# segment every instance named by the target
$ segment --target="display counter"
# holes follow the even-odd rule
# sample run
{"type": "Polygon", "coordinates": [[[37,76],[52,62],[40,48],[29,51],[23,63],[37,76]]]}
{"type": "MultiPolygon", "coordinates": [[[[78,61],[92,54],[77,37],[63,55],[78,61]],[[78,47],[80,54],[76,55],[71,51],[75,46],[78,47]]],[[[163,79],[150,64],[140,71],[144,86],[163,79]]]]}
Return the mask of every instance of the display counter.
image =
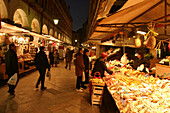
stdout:
{"type": "Polygon", "coordinates": [[[156,64],[156,72],[155,77],[164,78],[166,78],[170,76],[170,66],[166,65],[158,64],[156,64]]]}
{"type": "MultiPolygon", "coordinates": [[[[32,70],[36,69],[34,62],[34,60],[32,59],[25,59],[23,60],[19,60],[18,62],[19,74],[21,74],[29,71],[32,70]]],[[[4,79],[2,80],[8,79],[8,75],[5,74],[6,70],[6,68],[5,63],[4,63],[0,65],[0,79],[4,79]]]]}
{"type": "Polygon", "coordinates": [[[106,78],[105,76],[104,81],[106,82],[107,88],[115,101],[120,113],[156,113],[154,112],[161,113],[169,113],[170,109],[170,82],[169,80],[161,80],[158,78],[154,78],[153,76],[149,76],[149,75],[132,69],[128,66],[126,65],[122,65],[119,67],[115,66],[114,63],[109,62],[107,65],[110,69],[114,71],[114,75],[110,75],[107,73],[105,73],[106,78]]]}

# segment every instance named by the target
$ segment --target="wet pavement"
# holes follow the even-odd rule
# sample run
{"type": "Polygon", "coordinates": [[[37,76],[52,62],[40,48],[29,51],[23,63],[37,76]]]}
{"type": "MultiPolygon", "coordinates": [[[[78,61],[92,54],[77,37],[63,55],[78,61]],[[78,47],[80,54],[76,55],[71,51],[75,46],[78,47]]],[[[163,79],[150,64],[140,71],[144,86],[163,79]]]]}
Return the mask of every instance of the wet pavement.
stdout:
{"type": "Polygon", "coordinates": [[[116,107],[113,100],[109,94],[108,93],[106,89],[105,90],[104,99],[102,107],[97,106],[93,106],[93,108],[90,104],[90,98],[88,90],[88,88],[82,92],[76,92],[75,88],[76,82],[76,78],[74,69],[74,65],[72,63],[72,69],[70,70],[64,68],[64,64],[62,61],[57,67],[52,67],[51,70],[51,81],[47,76],[45,80],[45,85],[47,89],[43,91],[39,89],[40,90],[36,90],[35,85],[39,76],[39,75],[38,71],[33,72],[21,78],[20,79],[18,85],[16,89],[15,97],[11,96],[7,93],[8,89],[8,86],[6,85],[0,87],[0,113],[117,113],[116,108],[116,107]]]}

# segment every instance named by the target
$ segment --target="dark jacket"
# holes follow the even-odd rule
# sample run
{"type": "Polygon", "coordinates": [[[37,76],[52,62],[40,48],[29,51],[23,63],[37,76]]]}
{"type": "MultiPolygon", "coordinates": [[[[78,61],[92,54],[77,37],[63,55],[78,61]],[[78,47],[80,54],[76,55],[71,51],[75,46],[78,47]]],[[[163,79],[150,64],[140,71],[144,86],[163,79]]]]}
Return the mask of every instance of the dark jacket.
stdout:
{"type": "Polygon", "coordinates": [[[47,55],[46,56],[45,52],[41,51],[35,55],[35,64],[37,69],[40,70],[45,70],[46,68],[50,68],[50,66],[48,62],[47,55]]]}
{"type": "Polygon", "coordinates": [[[79,53],[74,56],[76,57],[75,64],[75,68],[76,76],[82,76],[83,74],[83,70],[84,72],[85,67],[83,59],[83,55],[80,53],[79,53]]]}
{"type": "Polygon", "coordinates": [[[73,51],[69,51],[71,50],[67,51],[65,57],[66,61],[72,61],[73,53],[73,51]]]}
{"type": "Polygon", "coordinates": [[[89,57],[88,56],[84,54],[83,57],[85,68],[85,70],[89,70],[89,57]]]}
{"type": "Polygon", "coordinates": [[[134,64],[133,68],[136,69],[138,69],[136,68],[142,64],[144,64],[144,72],[146,67],[149,68],[150,65],[149,60],[148,60],[144,58],[140,59],[136,57],[134,60],[134,64]]]}
{"type": "Polygon", "coordinates": [[[49,52],[49,54],[50,64],[54,64],[54,53],[53,52],[49,52]]]}
{"type": "Polygon", "coordinates": [[[97,59],[94,65],[93,71],[92,72],[92,76],[94,76],[96,72],[100,72],[101,77],[104,77],[104,71],[106,71],[110,74],[114,73],[112,72],[114,71],[109,70],[106,65],[104,59],[105,58],[101,58],[101,57],[97,59]]]}
{"type": "Polygon", "coordinates": [[[6,70],[6,74],[8,74],[10,76],[14,75],[14,74],[19,72],[18,67],[18,61],[16,52],[11,49],[10,49],[6,52],[5,56],[6,70]]]}

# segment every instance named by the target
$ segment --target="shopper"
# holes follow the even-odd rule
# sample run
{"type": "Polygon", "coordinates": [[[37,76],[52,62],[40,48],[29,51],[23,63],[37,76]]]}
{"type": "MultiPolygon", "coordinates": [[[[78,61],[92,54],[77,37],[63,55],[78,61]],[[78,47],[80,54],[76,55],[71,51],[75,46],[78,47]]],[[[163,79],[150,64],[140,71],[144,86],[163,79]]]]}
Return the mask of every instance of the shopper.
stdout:
{"type": "Polygon", "coordinates": [[[149,68],[150,64],[149,60],[145,59],[144,57],[144,53],[140,51],[138,51],[137,56],[134,60],[134,64],[133,68],[136,69],[143,64],[144,65],[143,70],[140,71],[146,72],[146,68],[149,68]]]}
{"type": "Polygon", "coordinates": [[[16,72],[17,74],[17,80],[16,85],[10,85],[9,83],[9,88],[8,93],[9,91],[10,95],[15,95],[15,89],[18,83],[19,80],[18,71],[19,73],[18,68],[18,61],[16,52],[16,48],[15,44],[10,44],[9,46],[9,50],[5,53],[5,57],[6,69],[6,73],[8,76],[8,78],[12,77],[16,72]]]}
{"type": "Polygon", "coordinates": [[[67,69],[67,68],[69,64],[69,70],[71,70],[71,65],[73,52],[68,48],[67,47],[65,58],[66,64],[65,68],[67,69]]]}
{"type": "Polygon", "coordinates": [[[36,67],[40,74],[39,78],[36,85],[36,87],[37,89],[41,81],[41,90],[45,90],[46,88],[44,85],[45,77],[46,69],[47,67],[50,72],[50,64],[48,62],[47,56],[44,51],[44,47],[42,45],[40,48],[40,52],[36,54],[35,59],[35,63],[36,67]]]}
{"type": "Polygon", "coordinates": [[[83,83],[88,84],[89,84],[89,65],[90,67],[89,60],[89,55],[88,57],[89,53],[89,51],[90,50],[86,49],[85,48],[83,56],[85,68],[84,72],[85,74],[85,82],[83,83]]]}
{"type": "Polygon", "coordinates": [[[88,87],[84,86],[84,84],[82,82],[82,78],[83,72],[85,68],[84,62],[83,59],[83,49],[81,48],[80,47],[76,55],[74,56],[76,57],[75,64],[75,70],[77,78],[76,89],[76,91],[80,91],[81,92],[83,87],[85,89],[88,87]],[[80,88],[81,86],[82,88],[80,88]]]}
{"type": "Polygon", "coordinates": [[[104,51],[101,55],[96,61],[94,65],[93,71],[92,72],[92,76],[100,76],[102,79],[104,76],[104,71],[106,71],[110,74],[114,73],[112,72],[114,71],[109,70],[106,65],[105,62],[107,59],[107,55],[108,57],[107,53],[104,53],[104,51]]]}
{"type": "Polygon", "coordinates": [[[49,53],[50,65],[53,66],[54,62],[54,54],[52,50],[51,49],[49,53]]]}
{"type": "Polygon", "coordinates": [[[54,62],[56,68],[59,63],[59,55],[58,50],[55,50],[54,55],[54,62]]]}

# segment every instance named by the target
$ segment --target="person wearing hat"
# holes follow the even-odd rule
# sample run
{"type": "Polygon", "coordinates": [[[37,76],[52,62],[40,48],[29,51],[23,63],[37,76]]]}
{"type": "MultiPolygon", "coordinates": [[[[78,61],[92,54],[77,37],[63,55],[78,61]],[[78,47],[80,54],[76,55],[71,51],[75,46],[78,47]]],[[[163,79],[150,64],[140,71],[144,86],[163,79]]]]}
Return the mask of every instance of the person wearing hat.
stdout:
{"type": "Polygon", "coordinates": [[[96,61],[94,65],[93,71],[92,72],[92,76],[100,76],[102,79],[104,76],[104,71],[106,71],[110,74],[114,73],[112,72],[114,71],[109,70],[106,65],[105,62],[107,59],[107,55],[108,57],[107,53],[103,52],[101,55],[96,61]]]}
{"type": "Polygon", "coordinates": [[[149,68],[150,64],[148,60],[144,58],[144,54],[140,51],[138,51],[137,54],[137,58],[135,58],[134,63],[134,64],[133,68],[137,70],[139,68],[137,67],[142,67],[143,64],[143,68],[144,69],[140,70],[146,72],[146,68],[149,68]]]}

